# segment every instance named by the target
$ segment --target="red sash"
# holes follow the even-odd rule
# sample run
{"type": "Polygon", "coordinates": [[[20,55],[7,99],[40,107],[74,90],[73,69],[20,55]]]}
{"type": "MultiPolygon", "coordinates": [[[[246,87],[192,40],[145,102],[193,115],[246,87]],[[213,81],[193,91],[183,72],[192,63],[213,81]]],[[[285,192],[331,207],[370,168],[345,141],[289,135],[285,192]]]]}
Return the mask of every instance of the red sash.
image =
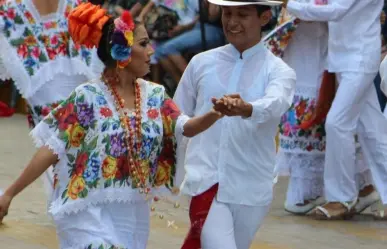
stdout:
{"type": "Polygon", "coordinates": [[[211,205],[217,193],[218,189],[218,184],[216,184],[203,193],[197,196],[192,197],[190,205],[189,213],[190,219],[190,229],[184,242],[181,249],[201,249],[201,243],[200,238],[203,227],[208,214],[210,210],[211,205]]]}

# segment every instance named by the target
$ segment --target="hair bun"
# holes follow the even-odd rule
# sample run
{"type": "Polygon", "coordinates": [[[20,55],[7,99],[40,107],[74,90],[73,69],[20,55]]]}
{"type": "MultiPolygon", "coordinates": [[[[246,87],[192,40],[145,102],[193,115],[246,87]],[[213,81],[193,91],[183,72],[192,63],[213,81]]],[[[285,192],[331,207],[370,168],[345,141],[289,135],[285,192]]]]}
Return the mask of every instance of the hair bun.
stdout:
{"type": "Polygon", "coordinates": [[[109,19],[111,17],[106,14],[106,10],[102,8],[98,5],[94,5],[89,2],[87,3],[82,3],[72,10],[68,17],[69,33],[75,43],[77,44],[86,46],[87,48],[98,47],[98,45],[102,35],[102,30],[105,24],[109,19]]]}

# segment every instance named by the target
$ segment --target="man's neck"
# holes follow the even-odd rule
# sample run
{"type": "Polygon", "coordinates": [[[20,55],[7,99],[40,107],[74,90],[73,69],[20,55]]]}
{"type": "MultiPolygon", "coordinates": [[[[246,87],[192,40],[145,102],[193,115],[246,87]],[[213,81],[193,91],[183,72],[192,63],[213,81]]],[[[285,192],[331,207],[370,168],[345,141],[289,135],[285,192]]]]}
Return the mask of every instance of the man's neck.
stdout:
{"type": "Polygon", "coordinates": [[[243,59],[243,53],[248,50],[257,45],[261,42],[261,38],[260,36],[259,40],[258,40],[255,42],[244,46],[240,48],[238,48],[238,47],[234,45],[234,46],[238,51],[240,54],[240,59],[243,59]]]}

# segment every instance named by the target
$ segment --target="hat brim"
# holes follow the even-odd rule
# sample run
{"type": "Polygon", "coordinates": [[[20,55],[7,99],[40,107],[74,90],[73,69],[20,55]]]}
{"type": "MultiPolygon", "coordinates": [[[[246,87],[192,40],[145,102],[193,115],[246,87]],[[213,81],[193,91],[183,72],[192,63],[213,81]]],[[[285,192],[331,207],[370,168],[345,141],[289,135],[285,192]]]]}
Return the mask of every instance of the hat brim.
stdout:
{"type": "Polygon", "coordinates": [[[277,6],[283,4],[283,2],[281,1],[270,0],[266,1],[247,1],[245,2],[241,1],[223,0],[208,0],[210,3],[221,6],[239,6],[254,5],[273,6],[277,6]]]}

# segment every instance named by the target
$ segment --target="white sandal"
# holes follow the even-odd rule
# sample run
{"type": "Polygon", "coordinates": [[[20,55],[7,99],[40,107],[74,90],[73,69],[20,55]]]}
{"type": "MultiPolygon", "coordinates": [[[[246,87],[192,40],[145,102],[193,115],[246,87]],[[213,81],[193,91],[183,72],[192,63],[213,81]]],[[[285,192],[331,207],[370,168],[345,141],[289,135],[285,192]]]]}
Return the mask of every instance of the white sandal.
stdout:
{"type": "Polygon", "coordinates": [[[318,206],[315,210],[310,216],[318,220],[342,220],[352,218],[355,213],[355,208],[354,208],[357,203],[357,200],[350,202],[338,202],[347,209],[347,211],[343,213],[336,215],[332,216],[327,209],[322,206],[318,206]],[[324,215],[317,214],[317,211],[319,211],[324,215]]]}

